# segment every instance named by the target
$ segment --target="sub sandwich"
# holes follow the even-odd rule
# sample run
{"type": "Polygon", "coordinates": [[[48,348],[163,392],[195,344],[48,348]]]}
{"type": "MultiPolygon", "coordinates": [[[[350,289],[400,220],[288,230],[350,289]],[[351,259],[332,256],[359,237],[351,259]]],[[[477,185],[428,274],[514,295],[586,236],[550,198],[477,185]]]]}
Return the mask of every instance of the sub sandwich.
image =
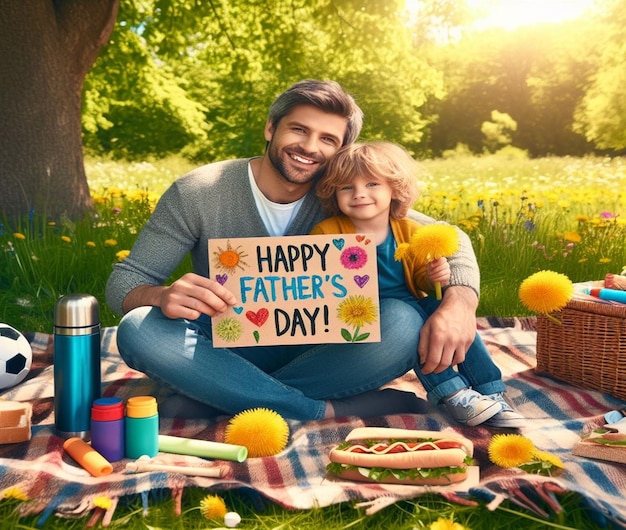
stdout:
{"type": "Polygon", "coordinates": [[[329,454],[330,464],[326,467],[329,473],[347,480],[384,483],[420,485],[445,485],[464,481],[467,477],[467,467],[473,463],[473,442],[457,433],[433,431],[370,427],[362,427],[351,430],[344,442],[332,449],[329,454]]]}

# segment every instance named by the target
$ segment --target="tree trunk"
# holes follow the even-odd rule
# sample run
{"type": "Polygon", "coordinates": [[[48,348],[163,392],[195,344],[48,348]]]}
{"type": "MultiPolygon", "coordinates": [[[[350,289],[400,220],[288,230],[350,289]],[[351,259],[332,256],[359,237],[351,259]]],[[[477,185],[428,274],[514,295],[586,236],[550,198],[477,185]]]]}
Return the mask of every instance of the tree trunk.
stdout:
{"type": "Polygon", "coordinates": [[[0,211],[10,219],[32,212],[53,218],[63,215],[76,219],[92,207],[92,203],[84,169],[81,132],[81,93],[84,79],[114,28],[119,0],[40,0],[30,1],[0,0],[0,211]]]}

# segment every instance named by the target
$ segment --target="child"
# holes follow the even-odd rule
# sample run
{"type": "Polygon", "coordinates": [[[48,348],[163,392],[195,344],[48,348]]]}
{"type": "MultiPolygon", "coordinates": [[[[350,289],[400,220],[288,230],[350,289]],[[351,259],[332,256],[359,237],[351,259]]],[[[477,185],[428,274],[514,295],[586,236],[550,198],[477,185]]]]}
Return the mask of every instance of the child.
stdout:
{"type": "MultiPolygon", "coordinates": [[[[393,259],[398,244],[408,242],[420,224],[406,216],[418,195],[416,177],[418,173],[418,163],[400,146],[386,142],[354,143],[340,149],[330,162],[324,175],[318,183],[317,194],[328,213],[335,216],[325,220],[314,227],[312,234],[363,233],[374,234],[377,245],[377,252],[380,298],[399,298],[416,308],[417,325],[421,326],[434,311],[439,302],[426,295],[437,281],[446,286],[450,276],[450,267],[445,257],[425,265],[405,260],[400,262],[393,259]]],[[[523,425],[524,417],[512,408],[502,395],[506,389],[499,369],[494,363],[478,334],[457,370],[450,367],[440,373],[422,374],[418,362],[414,370],[427,391],[429,401],[434,404],[444,403],[451,416],[459,423],[470,426],[483,425],[494,427],[517,428],[523,425]]]]}

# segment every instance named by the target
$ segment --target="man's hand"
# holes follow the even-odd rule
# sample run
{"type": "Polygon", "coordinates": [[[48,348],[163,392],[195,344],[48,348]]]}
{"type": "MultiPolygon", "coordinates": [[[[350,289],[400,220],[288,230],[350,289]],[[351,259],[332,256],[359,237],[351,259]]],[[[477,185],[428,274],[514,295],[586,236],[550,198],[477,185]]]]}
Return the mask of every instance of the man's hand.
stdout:
{"type": "Polygon", "coordinates": [[[222,313],[237,303],[235,296],[227,289],[214,280],[192,273],[188,273],[168,286],[151,286],[145,285],[137,287],[129,292],[124,302],[125,313],[136,307],[148,305],[160,307],[163,314],[169,318],[184,318],[190,320],[195,320],[202,314],[214,316],[222,313]]]}
{"type": "Polygon", "coordinates": [[[435,312],[427,319],[421,330],[418,351],[422,374],[439,373],[447,368],[458,364],[464,361],[467,351],[474,340],[477,331],[475,314],[478,303],[478,298],[474,290],[468,287],[458,286],[452,286],[445,291],[442,302],[435,312]]]}

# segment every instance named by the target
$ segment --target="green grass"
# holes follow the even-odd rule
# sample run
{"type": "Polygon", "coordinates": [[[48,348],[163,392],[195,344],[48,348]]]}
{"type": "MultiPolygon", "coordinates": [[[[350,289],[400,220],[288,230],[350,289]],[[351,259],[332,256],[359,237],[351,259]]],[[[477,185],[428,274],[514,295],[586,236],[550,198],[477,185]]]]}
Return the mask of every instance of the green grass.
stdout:
{"type": "MultiPolygon", "coordinates": [[[[235,490],[219,493],[225,499],[228,510],[235,511],[241,515],[242,521],[237,528],[244,530],[346,530],[350,529],[367,530],[409,530],[428,529],[439,519],[457,522],[467,530],[487,530],[517,528],[536,530],[557,529],[594,530],[602,527],[591,521],[577,494],[567,493],[559,498],[564,511],[546,520],[505,501],[493,513],[483,506],[472,507],[449,503],[439,496],[428,494],[414,500],[397,502],[372,515],[366,515],[363,509],[355,507],[355,503],[343,503],[320,509],[289,511],[267,502],[261,509],[235,490]]],[[[183,509],[180,516],[175,515],[173,501],[165,498],[151,502],[148,513],[144,515],[141,501],[137,498],[131,498],[119,505],[109,528],[121,528],[133,530],[183,530],[224,528],[221,520],[207,520],[199,513],[199,503],[208,492],[200,489],[190,489],[183,495],[183,509]]],[[[35,529],[39,516],[19,517],[15,511],[19,504],[16,500],[0,500],[0,529],[35,529]]],[[[61,519],[51,516],[40,529],[75,529],[84,528],[90,516],[74,519],[61,519]]],[[[458,530],[445,525],[444,530],[458,530]]]]}
{"type": "MultiPolygon", "coordinates": [[[[620,272],[626,263],[626,227],[623,214],[626,204],[626,165],[623,160],[551,158],[538,160],[524,160],[493,156],[477,158],[458,158],[424,162],[423,193],[415,208],[433,216],[460,225],[469,235],[476,250],[482,277],[479,316],[527,316],[516,295],[521,281],[538,270],[547,269],[567,274],[573,282],[600,279],[608,272],[620,272]]],[[[90,292],[100,300],[102,326],[115,326],[119,319],[104,303],[104,287],[112,265],[130,249],[138,231],[148,218],[157,198],[173,180],[194,166],[178,157],[171,159],[132,164],[98,160],[87,160],[88,179],[97,205],[92,215],[80,221],[42,219],[36,212],[13,225],[3,222],[0,232],[2,263],[0,270],[0,320],[22,330],[51,333],[54,301],[65,293],[90,292]]],[[[580,497],[572,492],[561,497],[566,510],[548,523],[506,502],[496,512],[450,504],[436,496],[425,496],[411,502],[399,502],[370,517],[346,503],[322,509],[291,512],[271,504],[262,512],[241,500],[237,493],[225,493],[227,504],[243,516],[242,529],[320,529],[375,528],[412,529],[427,528],[440,517],[451,519],[473,530],[499,528],[598,528],[581,509],[580,497]]],[[[218,528],[222,524],[205,520],[199,513],[198,504],[207,491],[191,489],[185,493],[182,517],[174,516],[171,500],[152,501],[149,513],[144,517],[139,499],[118,507],[111,528],[218,528]]],[[[38,516],[19,517],[15,510],[18,501],[7,499],[0,501],[0,528],[34,528],[38,516]]],[[[88,518],[61,521],[51,517],[42,528],[83,528],[88,518]]],[[[172,277],[189,268],[189,261],[184,262],[172,277]]]]}
{"type": "MultiPolygon", "coordinates": [[[[607,272],[620,272],[626,264],[626,230],[625,205],[626,163],[622,160],[553,158],[529,160],[491,156],[424,161],[423,193],[415,208],[434,217],[458,224],[469,234],[477,255],[482,277],[479,316],[519,316],[529,314],[518,300],[517,291],[522,280],[538,270],[549,269],[568,275],[573,282],[603,278],[607,272]]],[[[101,300],[102,326],[115,326],[119,320],[104,303],[104,288],[112,265],[129,250],[159,196],[175,178],[193,167],[179,157],[158,161],[135,163],[87,160],[87,173],[96,204],[94,214],[79,222],[60,219],[52,221],[40,218],[36,212],[10,227],[6,222],[0,228],[0,248],[3,254],[3,266],[0,270],[0,320],[22,330],[51,332],[54,302],[61,295],[73,292],[88,292],[101,300]]],[[[174,272],[173,277],[191,268],[188,259],[174,272]]]]}

